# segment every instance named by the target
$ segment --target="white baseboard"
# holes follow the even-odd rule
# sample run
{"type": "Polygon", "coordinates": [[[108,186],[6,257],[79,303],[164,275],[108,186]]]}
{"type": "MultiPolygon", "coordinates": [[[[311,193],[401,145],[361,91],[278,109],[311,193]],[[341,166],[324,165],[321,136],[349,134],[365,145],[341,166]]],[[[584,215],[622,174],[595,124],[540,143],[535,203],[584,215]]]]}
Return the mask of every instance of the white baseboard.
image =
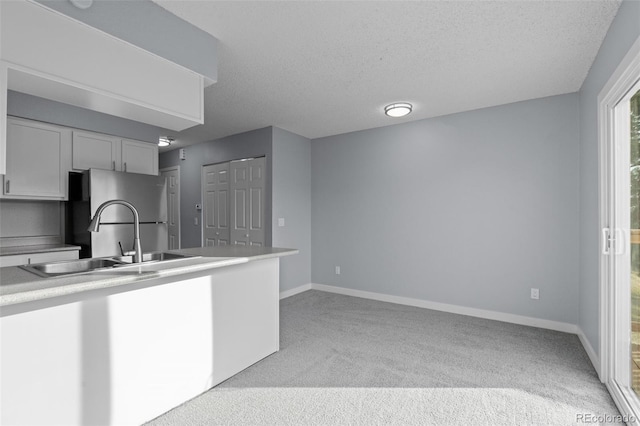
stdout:
{"type": "Polygon", "coordinates": [[[305,284],[294,288],[280,292],[280,300],[287,298],[292,296],[312,289],[312,284],[305,284]]]}
{"type": "Polygon", "coordinates": [[[598,374],[598,377],[601,377],[600,372],[600,359],[593,348],[583,331],[578,325],[577,327],[578,330],[576,334],[577,334],[591,362],[595,369],[598,374]]]}
{"type": "Polygon", "coordinates": [[[312,283],[311,289],[357,297],[399,304],[429,309],[458,314],[488,319],[529,326],[576,334],[578,334],[578,329],[577,325],[573,324],[542,319],[487,310],[466,307],[412,298],[403,297],[365,291],[312,283]]]}
{"type": "Polygon", "coordinates": [[[487,319],[553,330],[577,335],[597,373],[600,377],[600,359],[583,332],[579,326],[573,324],[493,311],[466,307],[412,298],[397,296],[314,283],[310,283],[280,293],[280,300],[309,290],[315,290],[399,304],[458,314],[487,319]]]}

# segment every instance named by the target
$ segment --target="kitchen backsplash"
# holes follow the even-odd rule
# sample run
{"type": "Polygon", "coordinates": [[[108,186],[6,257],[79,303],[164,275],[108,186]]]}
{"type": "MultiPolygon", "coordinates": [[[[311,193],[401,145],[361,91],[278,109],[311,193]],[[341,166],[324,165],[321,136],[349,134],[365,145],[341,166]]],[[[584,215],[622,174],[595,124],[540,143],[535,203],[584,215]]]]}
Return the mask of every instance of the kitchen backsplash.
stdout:
{"type": "Polygon", "coordinates": [[[8,200],[2,200],[0,203],[0,246],[5,246],[11,244],[20,245],[21,240],[34,241],[38,241],[38,237],[46,237],[60,240],[63,234],[62,221],[61,222],[62,215],[63,203],[56,201],[8,200]]]}

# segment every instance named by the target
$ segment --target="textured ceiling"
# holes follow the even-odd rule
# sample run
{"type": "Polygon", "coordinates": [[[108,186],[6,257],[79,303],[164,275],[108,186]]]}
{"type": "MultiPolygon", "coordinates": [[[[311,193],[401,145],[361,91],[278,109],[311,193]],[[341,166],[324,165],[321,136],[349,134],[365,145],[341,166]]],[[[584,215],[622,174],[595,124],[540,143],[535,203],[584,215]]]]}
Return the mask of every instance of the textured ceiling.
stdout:
{"type": "Polygon", "coordinates": [[[166,9],[219,39],[219,80],[205,91],[205,124],[174,135],[178,142],[173,148],[273,125],[309,138],[315,138],[542,97],[579,91],[619,5],[618,0],[568,1],[361,1],[357,2],[335,1],[233,1],[153,0],[166,9]],[[408,101],[414,105],[414,112],[405,118],[393,119],[383,115],[383,106],[396,101],[408,101]]]}

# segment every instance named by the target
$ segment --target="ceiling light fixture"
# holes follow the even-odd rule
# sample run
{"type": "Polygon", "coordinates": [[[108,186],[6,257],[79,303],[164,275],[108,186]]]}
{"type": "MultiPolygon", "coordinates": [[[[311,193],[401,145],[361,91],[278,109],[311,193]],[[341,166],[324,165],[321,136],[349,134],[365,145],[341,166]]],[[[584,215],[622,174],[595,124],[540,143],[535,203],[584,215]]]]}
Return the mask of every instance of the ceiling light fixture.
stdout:
{"type": "Polygon", "coordinates": [[[93,0],[69,0],[74,6],[80,9],[87,9],[92,6],[93,2],[93,0]]]}
{"type": "Polygon", "coordinates": [[[401,117],[408,115],[412,110],[412,105],[409,103],[396,103],[387,105],[384,109],[386,115],[394,118],[401,117]]]}
{"type": "Polygon", "coordinates": [[[167,137],[163,136],[159,138],[158,145],[160,147],[166,147],[171,145],[171,143],[176,139],[174,139],[167,137]]]}

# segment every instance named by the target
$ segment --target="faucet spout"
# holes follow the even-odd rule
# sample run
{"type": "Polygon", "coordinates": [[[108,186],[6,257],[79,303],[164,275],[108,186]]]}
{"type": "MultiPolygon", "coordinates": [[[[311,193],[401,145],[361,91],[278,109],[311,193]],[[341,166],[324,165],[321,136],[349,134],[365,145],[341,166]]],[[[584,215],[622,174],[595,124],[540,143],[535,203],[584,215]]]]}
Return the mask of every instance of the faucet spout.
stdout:
{"type": "Polygon", "coordinates": [[[140,241],[139,222],[139,215],[137,209],[130,203],[124,200],[114,199],[116,200],[110,200],[103,203],[98,207],[95,214],[88,227],[88,231],[93,232],[99,232],[100,218],[104,210],[110,205],[117,204],[123,205],[131,210],[134,220],[134,249],[135,253],[133,256],[133,263],[142,263],[142,250],[140,241]]]}

